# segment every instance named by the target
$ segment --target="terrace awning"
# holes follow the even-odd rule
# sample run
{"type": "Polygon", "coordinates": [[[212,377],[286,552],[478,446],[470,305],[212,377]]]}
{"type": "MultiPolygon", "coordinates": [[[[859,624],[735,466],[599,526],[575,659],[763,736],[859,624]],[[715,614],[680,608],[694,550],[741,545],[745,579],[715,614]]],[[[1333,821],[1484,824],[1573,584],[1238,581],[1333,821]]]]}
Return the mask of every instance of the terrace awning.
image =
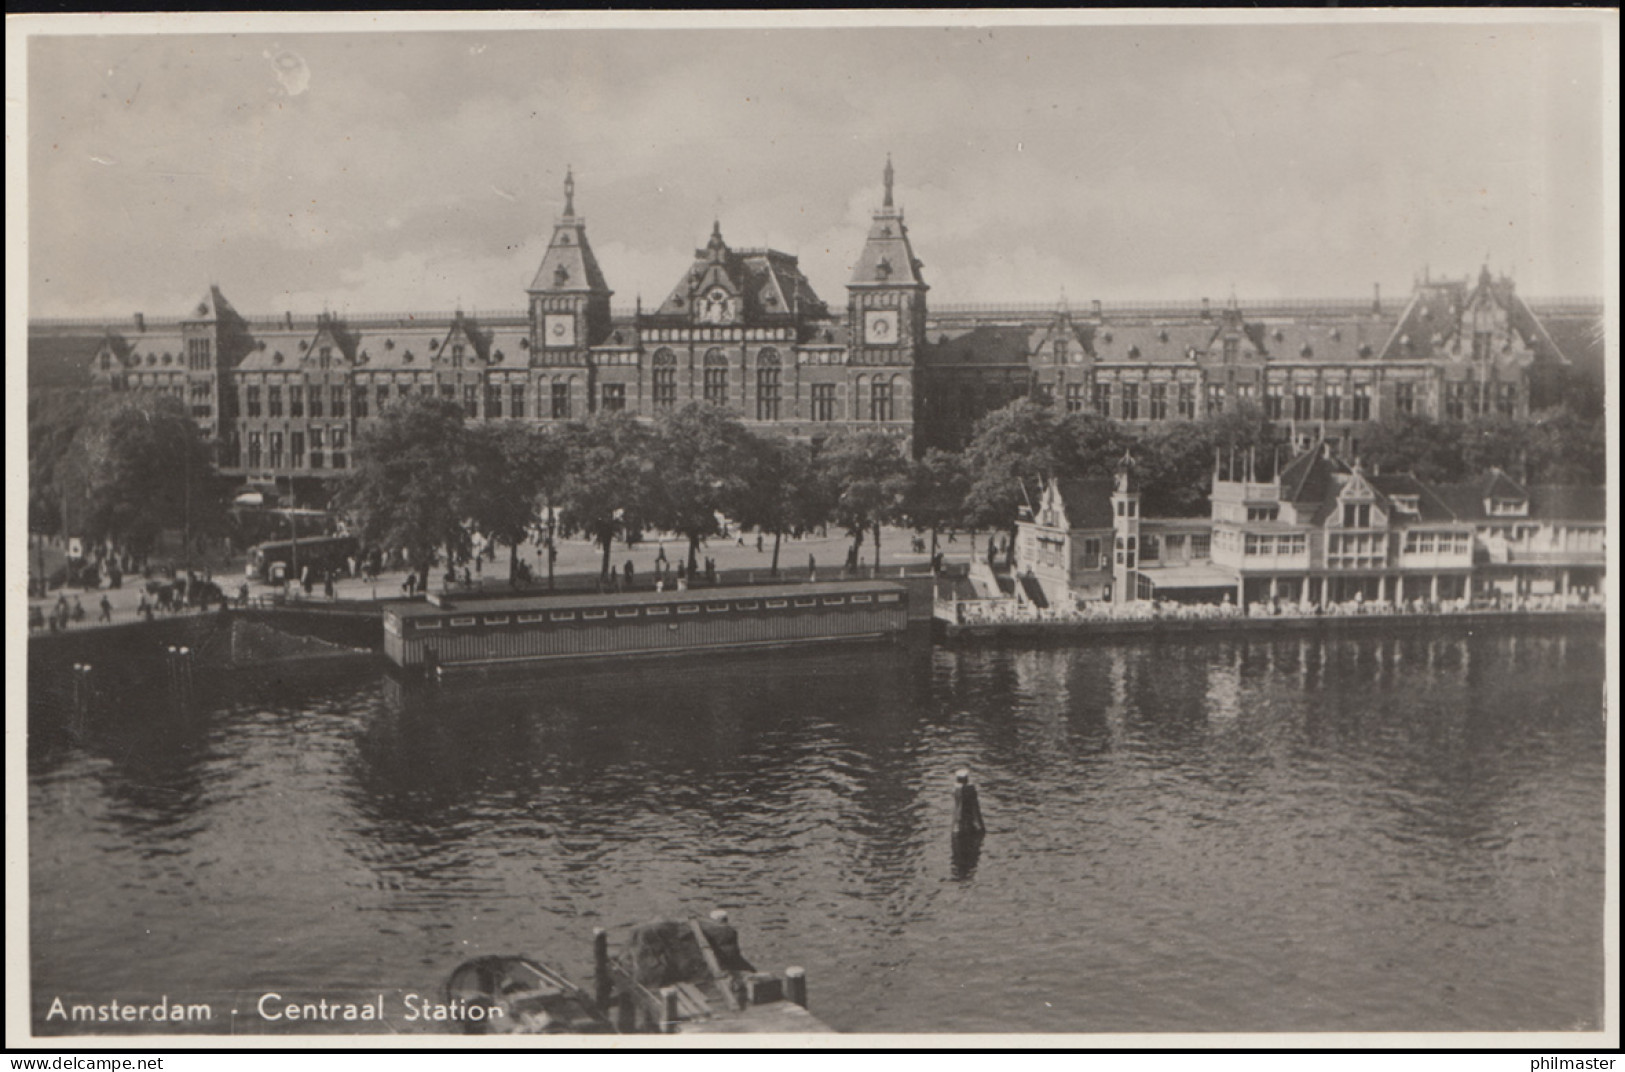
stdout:
{"type": "Polygon", "coordinates": [[[1234,589],[1238,582],[1236,576],[1224,568],[1207,564],[1193,564],[1163,568],[1142,568],[1138,573],[1157,589],[1213,589],[1217,588],[1234,589]]]}

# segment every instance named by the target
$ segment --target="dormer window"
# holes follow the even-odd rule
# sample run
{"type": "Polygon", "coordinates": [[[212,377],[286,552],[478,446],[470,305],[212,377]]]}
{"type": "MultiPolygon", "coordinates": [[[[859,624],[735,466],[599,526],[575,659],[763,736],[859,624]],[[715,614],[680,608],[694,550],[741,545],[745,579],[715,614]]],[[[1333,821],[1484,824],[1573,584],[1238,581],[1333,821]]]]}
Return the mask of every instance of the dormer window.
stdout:
{"type": "Polygon", "coordinates": [[[1360,358],[1370,358],[1373,353],[1372,347],[1368,344],[1362,343],[1358,348],[1357,353],[1360,358]]]}
{"type": "Polygon", "coordinates": [[[882,258],[876,266],[876,272],[882,279],[888,278],[892,272],[892,267],[888,259],[882,258]]]}
{"type": "Polygon", "coordinates": [[[1395,495],[1390,498],[1396,510],[1404,513],[1414,515],[1419,513],[1419,497],[1415,495],[1395,495]]]}
{"type": "Polygon", "coordinates": [[[1137,345],[1131,345],[1128,351],[1127,356],[1132,360],[1138,360],[1141,356],[1141,351],[1137,345]]]}
{"type": "Polygon", "coordinates": [[[561,234],[559,240],[561,245],[570,245],[570,234],[567,232],[561,234]]]}
{"type": "Polygon", "coordinates": [[[393,350],[395,345],[392,339],[385,339],[384,348],[387,352],[393,350]]]}
{"type": "Polygon", "coordinates": [[[1490,514],[1501,516],[1521,516],[1524,512],[1524,504],[1522,500],[1498,498],[1491,500],[1490,514]]]}
{"type": "Polygon", "coordinates": [[[307,351],[309,345],[307,341],[301,340],[298,345],[301,352],[307,351]]]}
{"type": "Polygon", "coordinates": [[[1302,358],[1307,359],[1313,357],[1313,350],[1312,346],[1306,343],[1300,348],[1299,355],[1302,358]]]}
{"type": "Polygon", "coordinates": [[[439,345],[438,341],[431,339],[429,342],[429,350],[434,351],[438,349],[439,345]]]}
{"type": "Polygon", "coordinates": [[[319,356],[321,364],[325,366],[330,362],[332,354],[332,350],[331,346],[321,346],[319,356]]]}
{"type": "Polygon", "coordinates": [[[567,267],[563,265],[559,265],[556,269],[554,279],[556,286],[562,286],[568,282],[569,278],[569,272],[567,267]]]}
{"type": "Polygon", "coordinates": [[[1159,330],[1157,337],[1159,342],[1166,344],[1169,340],[1169,333],[1165,330],[1159,330]]]}
{"type": "Polygon", "coordinates": [[[452,355],[454,364],[460,365],[464,354],[465,348],[463,344],[454,344],[452,347],[452,355]]]}

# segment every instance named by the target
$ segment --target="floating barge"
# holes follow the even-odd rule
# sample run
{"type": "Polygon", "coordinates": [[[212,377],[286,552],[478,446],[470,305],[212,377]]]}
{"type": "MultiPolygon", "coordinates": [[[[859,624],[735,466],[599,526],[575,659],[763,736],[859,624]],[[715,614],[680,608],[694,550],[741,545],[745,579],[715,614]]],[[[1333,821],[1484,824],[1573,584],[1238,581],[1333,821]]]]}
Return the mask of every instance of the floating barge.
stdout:
{"type": "Polygon", "coordinates": [[[908,626],[908,590],[902,583],[872,580],[716,588],[684,591],[536,596],[487,599],[432,596],[428,602],[392,603],[384,607],[384,651],[397,666],[412,669],[496,667],[559,660],[753,649],[835,641],[896,639],[908,626]]]}

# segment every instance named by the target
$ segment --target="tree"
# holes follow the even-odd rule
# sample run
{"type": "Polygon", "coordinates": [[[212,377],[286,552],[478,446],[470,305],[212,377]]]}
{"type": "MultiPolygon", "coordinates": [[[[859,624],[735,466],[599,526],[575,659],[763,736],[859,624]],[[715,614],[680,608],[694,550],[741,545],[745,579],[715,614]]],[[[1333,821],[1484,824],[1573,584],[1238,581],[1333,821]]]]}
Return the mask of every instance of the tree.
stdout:
{"type": "Polygon", "coordinates": [[[1460,443],[1460,430],[1422,414],[1396,414],[1372,424],[1362,436],[1361,449],[1364,463],[1383,472],[1409,472],[1426,482],[1455,482],[1466,478],[1467,468],[1463,461],[1460,443]]]}
{"type": "Polygon", "coordinates": [[[1117,422],[1093,412],[1078,412],[1064,417],[1056,427],[1055,472],[1049,475],[1106,476],[1113,474],[1124,454],[1132,448],[1135,441],[1133,433],[1117,422]]]}
{"type": "Polygon", "coordinates": [[[647,520],[658,528],[684,536],[688,543],[688,570],[696,570],[700,541],[723,534],[719,517],[735,514],[745,495],[745,472],[752,454],[748,442],[749,434],[737,417],[717,406],[706,403],[692,403],[658,421],[649,450],[653,465],[647,520]]]}
{"type": "Polygon", "coordinates": [[[735,506],[738,522],[774,536],[771,571],[777,576],[782,538],[785,534],[798,535],[826,523],[833,513],[834,499],[811,450],[806,444],[774,436],[752,436],[748,443],[750,455],[745,465],[743,493],[735,506]]]}
{"type": "Polygon", "coordinates": [[[1607,482],[1607,431],[1604,417],[1588,419],[1565,405],[1534,414],[1525,425],[1528,457],[1529,479],[1539,483],[1601,485],[1607,482]]]}
{"type": "Polygon", "coordinates": [[[1216,441],[1213,429],[1206,422],[1179,421],[1151,429],[1141,436],[1134,448],[1142,492],[1142,511],[1149,516],[1191,517],[1206,514],[1209,510],[1216,441]]]}
{"type": "Polygon", "coordinates": [[[339,489],[338,502],[351,518],[365,542],[383,548],[404,548],[410,568],[418,574],[425,589],[437,549],[445,548],[448,566],[466,559],[471,545],[466,522],[470,515],[479,475],[461,407],[452,402],[433,398],[411,398],[385,410],[380,421],[357,438],[353,469],[339,489]]]}
{"type": "Polygon", "coordinates": [[[602,548],[601,580],[608,581],[612,546],[618,535],[633,540],[640,535],[649,512],[654,466],[649,431],[627,413],[599,413],[566,428],[565,439],[568,461],[557,489],[558,518],[565,532],[582,532],[602,548]]]}
{"type": "MultiPolygon", "coordinates": [[[[1078,435],[1068,435],[1051,408],[1027,399],[1019,399],[979,420],[964,456],[967,478],[964,518],[973,533],[979,526],[1009,531],[1009,555],[1014,555],[1019,510],[1031,506],[1047,480],[1078,466],[1078,435]]],[[[1076,422],[1077,414],[1064,420],[1076,422]]]]}
{"type": "Polygon", "coordinates": [[[27,407],[28,427],[28,527],[30,532],[62,535],[64,497],[82,492],[82,485],[68,479],[74,441],[91,410],[91,395],[85,391],[61,389],[30,394],[27,407]]]}
{"type": "Polygon", "coordinates": [[[909,464],[897,439],[884,432],[877,430],[840,434],[828,442],[819,458],[819,467],[834,494],[832,518],[854,538],[853,557],[860,553],[865,533],[873,531],[876,567],[880,564],[882,525],[902,519],[902,506],[909,487],[909,464]]]}
{"type": "Polygon", "coordinates": [[[546,431],[515,421],[466,427],[472,475],[467,507],[469,520],[482,532],[509,545],[509,582],[517,581],[518,547],[535,528],[544,477],[542,449],[546,431]]]}
{"type": "Polygon", "coordinates": [[[1026,399],[1020,399],[984,417],[976,425],[964,458],[966,472],[965,519],[972,527],[1009,528],[1013,534],[1019,508],[1031,502],[1031,496],[1060,471],[1063,453],[1059,423],[1050,408],[1026,399]]]}
{"type": "Polygon", "coordinates": [[[81,488],[80,507],[71,520],[85,537],[109,541],[141,554],[149,552],[162,529],[178,526],[184,528],[187,554],[194,533],[223,531],[225,515],[221,485],[206,442],[179,398],[132,393],[102,398],[94,404],[56,470],[62,489],[81,488]]]}
{"type": "Polygon", "coordinates": [[[908,490],[904,502],[904,514],[916,531],[929,531],[931,535],[930,552],[934,563],[938,548],[939,529],[959,527],[963,518],[969,479],[962,456],[934,448],[911,464],[908,490]]]}

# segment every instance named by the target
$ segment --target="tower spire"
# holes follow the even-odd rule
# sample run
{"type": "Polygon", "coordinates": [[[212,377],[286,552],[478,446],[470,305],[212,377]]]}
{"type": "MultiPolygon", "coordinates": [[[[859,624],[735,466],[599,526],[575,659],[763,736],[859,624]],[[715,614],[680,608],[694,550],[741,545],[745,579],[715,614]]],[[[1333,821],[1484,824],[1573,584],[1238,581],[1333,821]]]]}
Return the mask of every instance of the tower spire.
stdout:
{"type": "Polygon", "coordinates": [[[894,172],[891,157],[888,151],[886,165],[884,171],[884,195],[883,208],[890,209],[894,207],[893,194],[894,172]]]}
{"type": "Polygon", "coordinates": [[[574,216],[573,201],[574,186],[573,171],[567,164],[567,172],[564,184],[565,200],[564,216],[574,216]]]}

